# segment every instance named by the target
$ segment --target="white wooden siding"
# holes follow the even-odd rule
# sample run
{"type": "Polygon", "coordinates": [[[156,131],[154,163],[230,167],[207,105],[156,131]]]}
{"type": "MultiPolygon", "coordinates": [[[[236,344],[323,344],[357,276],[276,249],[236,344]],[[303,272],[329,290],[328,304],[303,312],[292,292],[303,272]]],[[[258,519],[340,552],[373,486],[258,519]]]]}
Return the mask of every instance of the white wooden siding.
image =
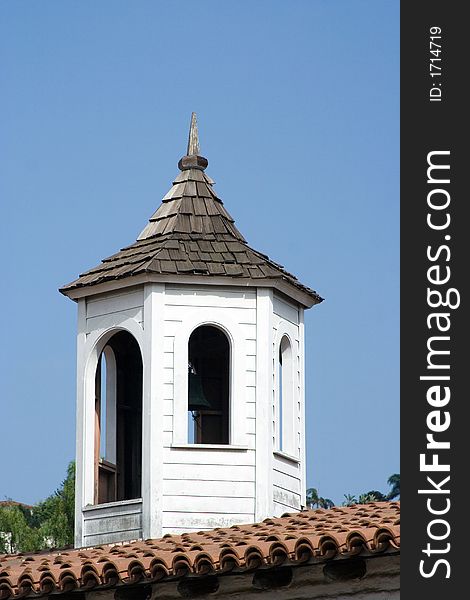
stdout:
{"type": "Polygon", "coordinates": [[[205,464],[167,463],[171,465],[166,471],[164,485],[173,480],[181,480],[183,483],[187,480],[196,480],[202,482],[209,481],[222,482],[226,481],[235,482],[255,482],[255,467],[252,465],[230,465],[229,469],[225,464],[212,464],[209,470],[205,464]]]}
{"type": "Polygon", "coordinates": [[[165,472],[163,484],[163,533],[167,532],[188,531],[228,526],[230,524],[254,521],[255,482],[254,451],[226,451],[195,449],[173,449],[167,451],[165,459],[165,472]]]}
{"type": "Polygon", "coordinates": [[[141,500],[133,500],[106,504],[97,506],[83,508],[83,535],[84,545],[89,546],[116,541],[121,541],[142,538],[142,504],[141,500]]]}
{"type": "Polygon", "coordinates": [[[273,384],[271,392],[272,404],[272,418],[273,444],[274,450],[279,450],[279,437],[280,433],[279,410],[278,369],[279,346],[283,335],[287,335],[291,343],[294,387],[294,396],[292,400],[292,411],[293,430],[288,449],[282,449],[298,461],[292,460],[274,453],[273,458],[273,501],[274,515],[279,516],[288,510],[300,510],[302,502],[304,485],[303,481],[304,471],[301,461],[303,457],[303,447],[304,425],[302,421],[303,407],[303,391],[301,387],[303,379],[302,367],[303,363],[303,348],[301,340],[300,321],[300,312],[298,306],[275,293],[273,299],[273,346],[272,379],[273,384]]]}
{"type": "MultiPolygon", "coordinates": [[[[229,497],[225,496],[221,497],[216,496],[190,495],[183,496],[175,495],[164,495],[163,500],[163,511],[181,512],[187,515],[196,515],[209,512],[226,514],[235,513],[254,514],[254,498],[246,498],[237,496],[229,497]]],[[[195,482],[194,489],[200,484],[195,482]]]]}
{"type": "Polygon", "coordinates": [[[275,511],[275,516],[281,516],[285,512],[292,510],[300,510],[301,507],[300,494],[297,494],[274,485],[273,488],[273,496],[275,511]]]}
{"type": "Polygon", "coordinates": [[[300,495],[301,491],[301,482],[299,476],[293,476],[274,468],[274,477],[275,485],[280,488],[291,491],[300,495]]]}
{"type": "Polygon", "coordinates": [[[242,288],[238,289],[212,287],[167,285],[165,291],[165,309],[163,340],[164,353],[163,460],[163,533],[204,529],[240,522],[248,522],[254,519],[255,485],[255,469],[256,333],[256,290],[242,288]],[[231,388],[231,397],[244,405],[239,414],[230,416],[239,420],[231,425],[236,427],[250,450],[228,450],[206,449],[188,446],[182,448],[174,447],[174,443],[187,443],[187,438],[182,440],[174,427],[182,427],[182,419],[187,420],[186,402],[175,396],[180,393],[181,379],[187,371],[187,338],[181,344],[181,336],[189,336],[188,327],[196,327],[200,316],[200,323],[223,323],[227,320],[236,324],[237,332],[232,331],[226,326],[229,336],[239,335],[238,343],[240,377],[236,389],[231,388]]]}
{"type": "Polygon", "coordinates": [[[143,288],[135,290],[129,289],[127,291],[119,293],[114,292],[105,294],[101,294],[95,297],[88,298],[86,303],[87,309],[86,314],[87,318],[90,318],[134,308],[143,308],[143,288]]]}
{"type": "MultiPolygon", "coordinates": [[[[152,284],[142,288],[133,288],[83,299],[79,330],[79,374],[83,373],[93,344],[114,327],[125,327],[136,337],[141,347],[144,366],[144,422],[142,502],[123,503],[123,507],[83,507],[90,499],[93,486],[93,468],[77,473],[77,538],[79,545],[95,544],[190,531],[248,523],[299,509],[305,494],[303,414],[303,330],[302,311],[296,303],[266,288],[152,284]],[[212,323],[224,329],[231,340],[231,446],[224,448],[201,448],[187,443],[187,353],[189,336],[197,325],[212,323]],[[299,461],[277,454],[276,364],[282,333],[287,333],[291,342],[295,407],[291,454],[299,461]]],[[[92,463],[93,436],[87,436],[85,452],[78,443],[78,470],[82,463],[92,463]]],[[[78,415],[82,432],[92,430],[92,409],[84,417],[79,409],[78,415]]],[[[94,379],[87,384],[86,397],[93,398],[94,379]]]]}
{"type": "Polygon", "coordinates": [[[166,304],[180,306],[195,306],[200,307],[207,306],[211,307],[215,306],[229,308],[256,309],[256,293],[255,289],[225,287],[176,285],[166,284],[166,304]]]}
{"type": "Polygon", "coordinates": [[[197,514],[190,514],[172,511],[168,511],[164,513],[163,529],[162,534],[171,533],[179,533],[224,527],[229,527],[235,524],[245,524],[253,522],[253,513],[215,513],[205,512],[197,514]]]}
{"type": "MultiPolygon", "coordinates": [[[[179,334],[189,312],[194,313],[194,309],[201,309],[201,316],[208,307],[213,321],[217,322],[225,314],[229,314],[231,319],[237,323],[243,333],[244,384],[243,389],[231,390],[232,395],[243,396],[244,404],[255,401],[256,339],[256,294],[255,290],[244,288],[240,289],[199,286],[192,287],[173,285],[167,285],[165,292],[164,356],[165,370],[164,380],[165,388],[165,400],[174,400],[175,388],[175,359],[175,339],[179,334]]],[[[243,428],[245,434],[253,434],[253,424],[246,419],[243,428]]],[[[165,414],[169,415],[170,406],[165,404],[165,414]]],[[[250,416],[255,412],[251,409],[250,416]]],[[[175,407],[173,402],[173,412],[175,407]]]]}
{"type": "Polygon", "coordinates": [[[141,324],[143,321],[143,289],[133,289],[120,293],[109,293],[86,299],[86,334],[99,329],[103,329],[117,326],[128,319],[132,319],[141,324]]]}
{"type": "Polygon", "coordinates": [[[302,502],[302,470],[300,464],[278,455],[274,455],[273,460],[273,494],[274,512],[275,516],[279,516],[288,510],[300,510],[302,502]]]}
{"type": "MultiPolygon", "coordinates": [[[[254,481],[236,481],[232,480],[223,480],[221,481],[213,480],[209,483],[215,498],[248,498],[253,499],[254,495],[254,481]]],[[[208,493],[201,484],[199,479],[194,479],[194,475],[191,474],[193,478],[179,479],[164,479],[163,486],[163,493],[165,497],[178,496],[182,497],[189,496],[204,496],[208,493]]]]}
{"type": "Polygon", "coordinates": [[[231,468],[234,466],[254,466],[255,462],[255,452],[252,450],[233,450],[235,451],[212,449],[205,449],[198,447],[192,448],[188,447],[182,448],[173,448],[165,449],[164,458],[165,465],[183,464],[204,465],[221,465],[231,468]]]}
{"type": "Polygon", "coordinates": [[[285,320],[290,322],[296,326],[298,325],[299,321],[299,312],[298,307],[284,298],[282,298],[278,295],[274,293],[273,302],[273,310],[274,314],[285,320]]]}

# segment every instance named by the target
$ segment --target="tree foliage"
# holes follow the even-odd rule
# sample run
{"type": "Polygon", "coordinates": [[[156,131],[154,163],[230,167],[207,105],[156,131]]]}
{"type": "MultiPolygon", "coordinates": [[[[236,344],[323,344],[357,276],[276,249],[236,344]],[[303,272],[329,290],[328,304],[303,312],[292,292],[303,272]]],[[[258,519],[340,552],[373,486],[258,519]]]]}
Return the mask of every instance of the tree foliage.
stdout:
{"type": "Polygon", "coordinates": [[[387,497],[388,500],[392,500],[400,497],[400,474],[394,474],[389,477],[389,478],[387,482],[390,487],[392,488],[388,494],[387,497]]]}
{"type": "Polygon", "coordinates": [[[39,530],[30,526],[24,510],[20,506],[13,503],[6,503],[0,507],[0,552],[8,553],[12,553],[20,551],[25,552],[37,550],[41,547],[41,536],[39,530]]]}
{"type": "Polygon", "coordinates": [[[355,495],[349,494],[344,494],[345,500],[344,502],[343,500],[343,506],[350,506],[354,505],[358,503],[358,501],[355,495]]]}
{"type": "Polygon", "coordinates": [[[364,504],[372,502],[378,502],[387,501],[387,496],[381,492],[377,490],[372,490],[365,493],[359,495],[357,503],[360,504],[364,504]]]}
{"type": "Polygon", "coordinates": [[[306,492],[306,504],[308,508],[314,508],[312,507],[323,508],[328,509],[334,506],[332,499],[320,497],[316,488],[309,488],[306,492]]]}
{"type": "MultiPolygon", "coordinates": [[[[393,474],[388,478],[387,482],[391,489],[387,494],[377,490],[372,490],[361,494],[357,497],[352,494],[344,494],[343,506],[352,506],[358,504],[365,504],[373,502],[379,502],[392,500],[400,497],[400,474],[393,474]]],[[[324,498],[320,496],[316,488],[309,488],[306,492],[306,504],[308,508],[332,508],[335,504],[328,498],[324,498]]]]}
{"type": "Polygon", "coordinates": [[[349,494],[344,495],[345,499],[342,504],[345,506],[351,506],[355,504],[364,504],[372,502],[385,501],[389,501],[400,497],[400,474],[393,474],[388,478],[387,482],[391,489],[388,493],[383,493],[377,490],[371,490],[365,493],[359,495],[359,497],[349,494]]]}
{"type": "Polygon", "coordinates": [[[63,547],[73,544],[74,532],[74,498],[75,476],[75,463],[71,462],[68,466],[66,477],[59,488],[50,496],[36,505],[30,508],[14,502],[6,502],[0,506],[0,552],[25,552],[54,547],[63,547]]]}

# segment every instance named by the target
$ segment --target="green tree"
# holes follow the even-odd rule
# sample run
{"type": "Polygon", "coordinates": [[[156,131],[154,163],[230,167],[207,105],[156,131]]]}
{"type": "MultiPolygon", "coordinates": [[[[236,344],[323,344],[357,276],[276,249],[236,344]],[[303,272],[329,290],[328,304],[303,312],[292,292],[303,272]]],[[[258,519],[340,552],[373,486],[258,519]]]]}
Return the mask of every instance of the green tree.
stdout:
{"type": "Polygon", "coordinates": [[[331,499],[327,498],[320,497],[319,502],[319,504],[320,508],[329,509],[335,506],[333,501],[331,499]]]}
{"type": "Polygon", "coordinates": [[[314,507],[327,509],[332,508],[334,505],[332,499],[320,497],[316,488],[309,488],[306,492],[306,504],[308,508],[314,508],[314,507]]]}
{"type": "MultiPolygon", "coordinates": [[[[358,499],[358,504],[368,504],[368,503],[380,501],[376,494],[376,492],[372,491],[371,492],[365,493],[360,495],[358,499]]],[[[383,497],[382,493],[378,492],[379,495],[383,497]]]]}
{"type": "Polygon", "coordinates": [[[374,502],[379,502],[386,501],[387,499],[386,495],[385,495],[381,492],[377,490],[371,490],[366,493],[361,495],[360,498],[369,498],[364,502],[360,502],[362,501],[359,499],[359,503],[374,502]]]}
{"type": "Polygon", "coordinates": [[[24,513],[18,505],[10,504],[0,506],[0,552],[9,553],[34,551],[42,548],[42,538],[39,530],[31,527],[28,523],[24,513]]]}
{"type": "Polygon", "coordinates": [[[396,498],[400,498],[400,473],[391,475],[387,481],[388,485],[392,488],[388,494],[387,495],[387,500],[392,500],[396,498]]]}
{"type": "Polygon", "coordinates": [[[17,552],[25,552],[54,547],[61,547],[73,544],[74,532],[74,498],[75,476],[75,463],[71,462],[67,469],[67,475],[61,485],[53,494],[37,505],[30,508],[11,502],[4,503],[0,508],[0,552],[12,553],[17,552]]]}
{"type": "Polygon", "coordinates": [[[344,506],[351,506],[355,504],[364,504],[372,502],[377,502],[388,501],[398,497],[400,497],[400,474],[393,474],[388,478],[387,483],[392,489],[386,494],[383,493],[377,490],[371,490],[366,493],[360,494],[358,498],[351,494],[344,494],[345,500],[342,504],[344,506]]]}
{"type": "Polygon", "coordinates": [[[358,503],[356,496],[351,494],[344,494],[345,500],[342,504],[344,506],[350,506],[354,505],[358,503]]]}
{"type": "Polygon", "coordinates": [[[306,502],[307,508],[311,508],[318,507],[318,502],[319,498],[318,493],[316,488],[308,488],[306,491],[306,502]]]}
{"type": "Polygon", "coordinates": [[[75,463],[71,462],[68,466],[67,471],[67,475],[61,485],[56,491],[37,506],[34,512],[40,524],[40,530],[47,546],[57,547],[61,547],[73,544],[74,538],[74,499],[75,477],[75,463]]]}

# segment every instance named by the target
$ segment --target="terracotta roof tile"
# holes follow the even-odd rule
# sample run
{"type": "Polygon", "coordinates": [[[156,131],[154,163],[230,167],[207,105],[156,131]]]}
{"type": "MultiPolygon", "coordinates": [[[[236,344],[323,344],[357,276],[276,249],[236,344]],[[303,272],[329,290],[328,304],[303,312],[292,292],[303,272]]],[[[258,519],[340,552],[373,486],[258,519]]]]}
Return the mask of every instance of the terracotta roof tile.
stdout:
{"type": "Polygon", "coordinates": [[[379,502],[366,505],[358,505],[327,510],[321,509],[304,511],[266,520],[258,523],[178,535],[168,535],[159,539],[112,544],[82,549],[41,552],[23,555],[0,555],[0,600],[23,596],[38,596],[73,590],[95,590],[105,586],[143,582],[155,583],[159,580],[182,577],[189,574],[225,573],[276,565],[309,563],[347,557],[398,552],[400,545],[400,502],[379,502]]]}

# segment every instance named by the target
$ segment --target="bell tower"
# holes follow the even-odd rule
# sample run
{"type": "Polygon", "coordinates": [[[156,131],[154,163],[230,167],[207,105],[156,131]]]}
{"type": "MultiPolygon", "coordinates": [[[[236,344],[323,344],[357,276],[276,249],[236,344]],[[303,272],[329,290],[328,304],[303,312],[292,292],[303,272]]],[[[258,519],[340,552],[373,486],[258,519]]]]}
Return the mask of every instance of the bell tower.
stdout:
{"type": "Polygon", "coordinates": [[[214,189],[214,182],[205,172],[209,162],[200,153],[196,117],[193,112],[186,155],[179,160],[179,175],[135,243],[109,257],[60,290],[78,303],[77,372],[76,505],[76,547],[248,523],[302,508],[305,503],[304,311],[323,299],[274,262],[248,245],[214,189]]]}

